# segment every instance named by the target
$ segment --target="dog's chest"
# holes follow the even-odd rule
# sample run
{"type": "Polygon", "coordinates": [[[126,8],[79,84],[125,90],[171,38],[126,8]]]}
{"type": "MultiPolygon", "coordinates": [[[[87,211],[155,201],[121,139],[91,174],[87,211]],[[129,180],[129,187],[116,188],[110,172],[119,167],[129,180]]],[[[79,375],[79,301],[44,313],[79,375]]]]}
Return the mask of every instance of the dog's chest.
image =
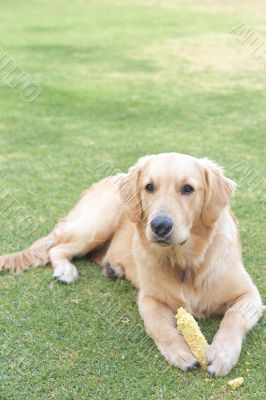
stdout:
{"type": "Polygon", "coordinates": [[[193,270],[188,268],[185,269],[179,268],[177,272],[178,277],[176,283],[176,296],[180,302],[180,299],[184,307],[190,312],[194,314],[200,308],[201,298],[201,293],[197,288],[195,284],[195,275],[193,270]]]}
{"type": "MultiPolygon", "coordinates": [[[[195,280],[193,283],[189,282],[189,278],[187,278],[187,281],[180,282],[176,284],[175,292],[173,293],[175,304],[175,308],[182,306],[189,312],[193,315],[198,318],[202,318],[207,317],[213,315],[219,315],[225,312],[225,305],[218,297],[214,296],[213,291],[211,291],[205,287],[197,286],[195,280]]],[[[175,309],[172,311],[176,311],[175,309]]]]}
{"type": "Polygon", "coordinates": [[[206,315],[206,311],[202,309],[202,294],[192,286],[188,285],[184,282],[179,285],[178,286],[176,294],[177,296],[178,302],[181,302],[181,304],[187,311],[196,316],[201,317],[206,315]]]}
{"type": "Polygon", "coordinates": [[[177,267],[173,269],[168,268],[164,272],[164,278],[163,276],[156,282],[160,282],[161,290],[157,291],[162,293],[162,301],[166,301],[173,310],[175,312],[178,307],[182,306],[196,317],[205,317],[209,315],[213,312],[212,307],[214,305],[209,303],[210,295],[199,285],[198,285],[196,273],[192,268],[183,268],[177,267]]]}

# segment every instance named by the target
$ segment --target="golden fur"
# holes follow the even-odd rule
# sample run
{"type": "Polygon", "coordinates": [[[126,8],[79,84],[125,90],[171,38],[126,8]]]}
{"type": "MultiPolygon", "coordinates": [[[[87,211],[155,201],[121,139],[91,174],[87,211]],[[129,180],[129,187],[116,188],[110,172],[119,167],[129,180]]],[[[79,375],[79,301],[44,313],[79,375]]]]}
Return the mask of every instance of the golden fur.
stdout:
{"type": "Polygon", "coordinates": [[[169,153],[144,157],[126,174],[122,174],[102,180],[85,192],[80,200],[70,213],[60,222],[52,233],[23,252],[0,257],[0,267],[19,271],[31,266],[35,266],[50,262],[54,269],[54,277],[69,284],[78,278],[77,268],[70,261],[75,257],[89,253],[92,259],[102,266],[107,276],[128,278],[139,289],[138,306],[148,334],[152,337],[158,348],[168,362],[184,370],[192,369],[197,366],[197,362],[182,337],[175,328],[174,314],[177,308],[182,306],[196,317],[224,314],[220,327],[207,353],[209,363],[208,372],[213,375],[226,375],[238,361],[244,336],[258,321],[262,313],[262,305],[259,293],[243,266],[240,241],[235,219],[229,207],[229,201],[235,186],[234,182],[225,177],[221,168],[208,159],[199,159],[176,153],[169,153]],[[170,217],[175,224],[168,243],[158,243],[151,228],[151,220],[155,216],[162,213],[170,217]],[[182,192],[184,185],[191,185],[195,190],[187,196],[182,192]],[[152,183],[154,189],[152,193],[147,191],[146,186],[152,183]]]}

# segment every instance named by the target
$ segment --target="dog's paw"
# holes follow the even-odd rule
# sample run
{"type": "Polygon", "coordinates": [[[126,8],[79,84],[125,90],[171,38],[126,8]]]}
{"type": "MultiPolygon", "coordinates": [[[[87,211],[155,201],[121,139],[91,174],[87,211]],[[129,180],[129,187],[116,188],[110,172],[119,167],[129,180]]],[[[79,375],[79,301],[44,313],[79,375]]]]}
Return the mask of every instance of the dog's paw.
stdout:
{"type": "Polygon", "coordinates": [[[117,265],[113,265],[108,262],[108,263],[105,264],[103,268],[103,274],[107,277],[111,279],[120,279],[124,278],[124,270],[121,266],[117,265]]]}
{"type": "Polygon", "coordinates": [[[212,344],[209,348],[207,352],[208,367],[208,371],[209,375],[214,376],[226,376],[236,364],[238,360],[240,351],[239,349],[235,347],[233,341],[231,344],[223,345],[223,346],[216,344],[212,344]]]}
{"type": "Polygon", "coordinates": [[[54,278],[63,283],[67,283],[67,284],[75,282],[78,278],[78,272],[75,266],[69,262],[64,262],[55,267],[53,275],[54,278]]]}
{"type": "Polygon", "coordinates": [[[184,349],[180,349],[180,343],[178,346],[178,343],[176,347],[176,345],[167,346],[167,347],[162,346],[158,346],[159,349],[161,353],[169,363],[175,367],[177,367],[184,371],[190,371],[195,369],[199,367],[199,363],[196,359],[192,354],[191,352],[187,351],[184,349]]]}

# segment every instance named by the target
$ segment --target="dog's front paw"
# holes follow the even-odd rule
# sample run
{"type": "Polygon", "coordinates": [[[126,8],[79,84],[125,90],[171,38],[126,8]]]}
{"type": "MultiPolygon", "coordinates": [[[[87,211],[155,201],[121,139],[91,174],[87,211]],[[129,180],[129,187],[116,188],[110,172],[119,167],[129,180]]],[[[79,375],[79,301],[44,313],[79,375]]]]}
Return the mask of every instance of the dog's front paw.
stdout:
{"type": "Polygon", "coordinates": [[[217,344],[213,343],[207,351],[208,369],[208,373],[212,376],[223,376],[227,375],[236,364],[238,360],[241,349],[233,341],[230,343],[217,344]]]}
{"type": "Polygon", "coordinates": [[[188,371],[193,370],[199,367],[199,363],[189,350],[188,352],[186,349],[180,348],[180,343],[175,343],[177,344],[166,345],[168,346],[158,345],[158,347],[161,353],[169,363],[175,367],[177,367],[184,371],[188,371]]]}

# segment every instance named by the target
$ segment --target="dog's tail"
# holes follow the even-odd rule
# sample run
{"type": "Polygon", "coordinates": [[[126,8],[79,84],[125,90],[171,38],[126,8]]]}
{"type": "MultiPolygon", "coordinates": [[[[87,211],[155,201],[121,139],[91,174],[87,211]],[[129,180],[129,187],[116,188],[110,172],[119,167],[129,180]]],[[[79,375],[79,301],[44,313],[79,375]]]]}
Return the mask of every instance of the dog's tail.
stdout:
{"type": "Polygon", "coordinates": [[[55,242],[55,235],[54,231],[48,235],[40,239],[35,242],[28,248],[22,251],[6,255],[0,256],[0,270],[10,270],[14,272],[21,272],[31,267],[34,267],[46,265],[49,261],[49,249],[54,246],[55,242]]]}

